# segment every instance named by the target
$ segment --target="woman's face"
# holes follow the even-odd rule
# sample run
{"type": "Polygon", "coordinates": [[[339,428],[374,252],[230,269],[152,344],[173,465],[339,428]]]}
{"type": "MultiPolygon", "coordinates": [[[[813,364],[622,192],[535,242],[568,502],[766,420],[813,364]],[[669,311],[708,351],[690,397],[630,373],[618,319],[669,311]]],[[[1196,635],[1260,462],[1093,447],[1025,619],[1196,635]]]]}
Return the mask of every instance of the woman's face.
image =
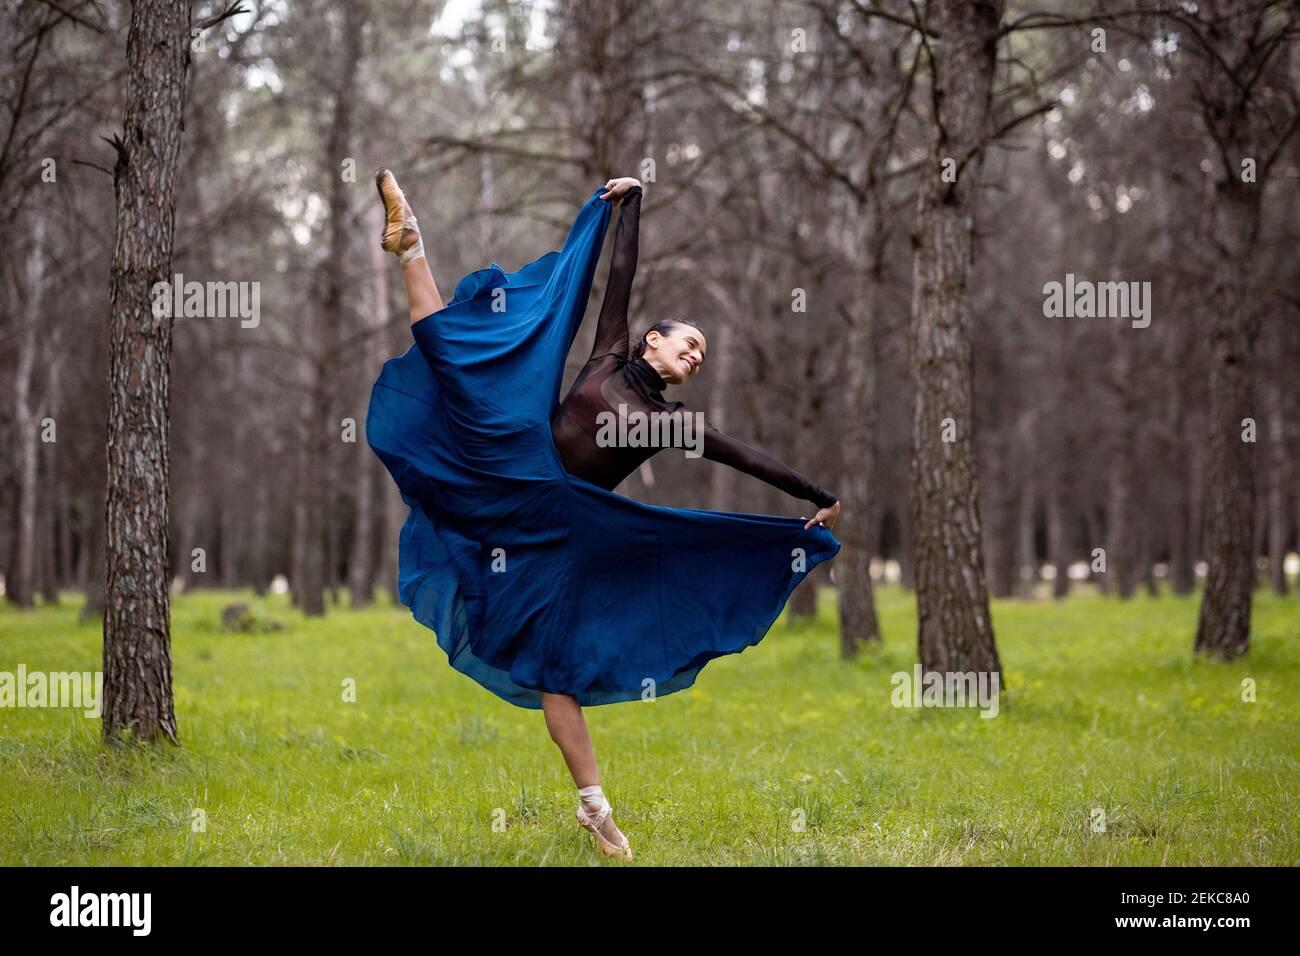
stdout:
{"type": "Polygon", "coordinates": [[[667,335],[652,331],[646,337],[647,344],[644,357],[661,375],[665,380],[673,384],[682,384],[698,373],[705,356],[707,345],[703,334],[695,327],[685,324],[676,324],[667,335]]]}

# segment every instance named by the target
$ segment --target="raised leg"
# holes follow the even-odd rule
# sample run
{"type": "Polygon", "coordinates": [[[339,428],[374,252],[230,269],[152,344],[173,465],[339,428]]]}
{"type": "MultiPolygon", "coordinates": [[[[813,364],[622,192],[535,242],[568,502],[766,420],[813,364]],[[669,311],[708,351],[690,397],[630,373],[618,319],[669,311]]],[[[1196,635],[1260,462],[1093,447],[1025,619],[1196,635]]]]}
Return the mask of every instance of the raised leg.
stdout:
{"type": "MultiPolygon", "coordinates": [[[[596,759],[587,724],[577,698],[570,695],[551,694],[542,692],[543,709],[548,730],[552,739],[560,749],[575,783],[579,789],[599,784],[600,780],[596,759]]],[[[624,838],[610,815],[600,829],[602,835],[613,844],[620,845],[624,838]]],[[[599,809],[599,804],[584,802],[584,809],[593,813],[599,809]]]]}
{"type": "Polygon", "coordinates": [[[442,309],[444,304],[427,264],[417,220],[405,196],[390,170],[381,167],[376,173],[376,183],[385,211],[385,227],[381,239],[381,248],[397,255],[402,265],[409,306],[409,318],[412,324],[442,309]]]}
{"type": "Polygon", "coordinates": [[[403,263],[402,267],[409,305],[409,319],[412,324],[442,309],[444,304],[428,266],[426,258],[422,255],[417,258],[403,263]]]}

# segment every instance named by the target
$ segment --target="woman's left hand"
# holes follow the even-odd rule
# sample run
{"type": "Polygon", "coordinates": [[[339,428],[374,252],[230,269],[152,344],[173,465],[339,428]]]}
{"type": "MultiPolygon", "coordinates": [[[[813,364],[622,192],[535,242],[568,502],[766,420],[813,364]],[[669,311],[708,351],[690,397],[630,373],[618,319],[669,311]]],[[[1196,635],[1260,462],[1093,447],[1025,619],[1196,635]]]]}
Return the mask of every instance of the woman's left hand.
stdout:
{"type": "Polygon", "coordinates": [[[838,500],[830,506],[821,509],[812,518],[808,520],[804,527],[807,529],[811,527],[815,524],[821,524],[830,530],[834,525],[839,516],[841,509],[841,504],[838,500]]]}
{"type": "Polygon", "coordinates": [[[634,186],[641,186],[640,181],[630,176],[608,180],[605,185],[607,192],[599,197],[602,200],[621,196],[626,193],[634,186]]]}

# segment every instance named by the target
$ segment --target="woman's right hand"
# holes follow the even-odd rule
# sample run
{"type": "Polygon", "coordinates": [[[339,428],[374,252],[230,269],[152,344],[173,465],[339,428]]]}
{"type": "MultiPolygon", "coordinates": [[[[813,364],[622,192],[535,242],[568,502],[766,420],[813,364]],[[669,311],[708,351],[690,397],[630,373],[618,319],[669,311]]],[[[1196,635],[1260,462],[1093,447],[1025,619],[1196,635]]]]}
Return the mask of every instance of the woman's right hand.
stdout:
{"type": "Polygon", "coordinates": [[[605,185],[607,192],[599,197],[601,200],[619,197],[625,194],[634,186],[640,187],[641,183],[637,179],[630,177],[623,177],[614,179],[608,180],[605,185]]]}

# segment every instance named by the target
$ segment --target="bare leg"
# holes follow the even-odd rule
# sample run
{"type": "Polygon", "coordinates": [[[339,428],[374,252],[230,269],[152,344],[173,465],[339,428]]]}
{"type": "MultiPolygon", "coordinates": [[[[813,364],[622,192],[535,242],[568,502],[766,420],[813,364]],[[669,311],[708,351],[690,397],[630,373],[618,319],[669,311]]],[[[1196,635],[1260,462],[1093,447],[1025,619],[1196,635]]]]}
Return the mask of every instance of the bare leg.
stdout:
{"type": "Polygon", "coordinates": [[[442,309],[444,304],[430,271],[425,256],[421,256],[402,264],[403,275],[409,302],[409,319],[412,324],[442,309]]]}
{"type": "Polygon", "coordinates": [[[402,265],[409,306],[409,319],[412,324],[442,309],[444,304],[427,264],[417,221],[408,201],[390,170],[382,167],[376,172],[376,183],[384,210],[384,228],[381,238],[381,246],[385,251],[397,254],[402,265]]]}
{"type": "MultiPolygon", "coordinates": [[[[600,779],[595,755],[586,721],[576,697],[570,695],[552,694],[543,692],[541,696],[546,723],[551,737],[560,749],[577,787],[581,788],[600,784],[600,779]]],[[[623,842],[623,837],[610,815],[601,829],[602,835],[617,846],[623,842]]],[[[598,808],[595,803],[585,807],[593,812],[598,808]]]]}

